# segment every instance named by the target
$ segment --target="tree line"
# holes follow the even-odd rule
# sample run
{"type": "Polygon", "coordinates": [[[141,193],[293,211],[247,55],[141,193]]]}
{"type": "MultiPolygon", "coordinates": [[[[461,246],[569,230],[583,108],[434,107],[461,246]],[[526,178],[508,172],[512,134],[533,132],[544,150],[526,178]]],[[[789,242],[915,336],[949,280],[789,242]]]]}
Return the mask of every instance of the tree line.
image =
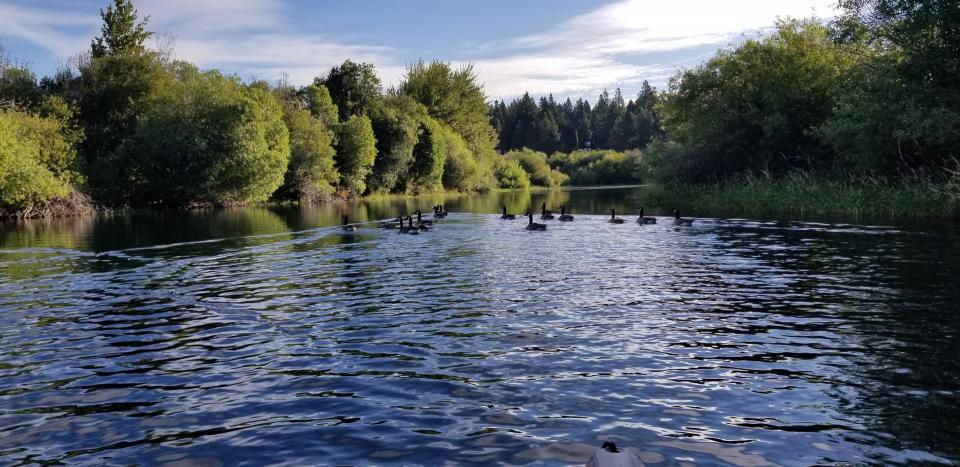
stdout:
{"type": "Polygon", "coordinates": [[[933,181],[959,195],[957,158],[960,145],[960,52],[960,3],[929,0],[842,0],[842,16],[829,23],[814,19],[780,21],[774,34],[720,52],[701,65],[674,76],[658,107],[667,138],[653,143],[645,152],[647,176],[679,183],[717,182],[761,175],[776,178],[799,175],[850,180],[869,178],[933,181]]]}
{"type": "MultiPolygon", "coordinates": [[[[560,160],[587,157],[576,152],[589,141],[592,147],[613,150],[641,150],[623,170],[634,173],[630,180],[656,181],[662,184],[701,184],[745,180],[759,176],[773,178],[800,176],[844,180],[921,180],[935,183],[960,198],[960,64],[960,3],[931,0],[841,0],[841,15],[828,23],[817,18],[780,20],[773,34],[724,49],[699,66],[678,72],[660,92],[645,83],[637,98],[626,103],[618,90],[611,98],[605,91],[594,106],[583,100],[559,104],[550,96],[535,101],[528,93],[508,104],[495,101],[490,107],[491,121],[501,136],[499,146],[502,151],[526,148],[544,152],[551,167],[571,176],[574,169],[560,160]]],[[[585,178],[612,182],[608,175],[585,178]]],[[[570,177],[571,183],[584,183],[584,177],[570,177]]]]}
{"type": "Polygon", "coordinates": [[[508,173],[519,167],[496,154],[497,134],[489,122],[486,97],[471,65],[456,69],[441,61],[413,63],[400,85],[385,90],[372,64],[345,61],[304,87],[258,81],[247,83],[214,70],[204,71],[189,63],[171,59],[168,51],[146,48],[148,17],[141,20],[130,0],[115,0],[101,12],[102,30],[74,66],[39,80],[31,70],[0,51],[0,211],[21,213],[75,196],[89,197],[98,205],[109,207],[231,205],[272,200],[309,200],[376,193],[422,193],[440,190],[485,191],[498,187],[501,178],[529,185],[528,173],[508,173]]]}
{"type": "Polygon", "coordinates": [[[399,85],[385,90],[372,65],[347,60],[301,88],[282,83],[250,82],[171,59],[169,52],[145,48],[147,18],[140,20],[130,0],[115,0],[101,12],[104,28],[75,66],[41,79],[0,51],[0,211],[21,211],[82,195],[103,206],[172,206],[219,205],[377,193],[422,193],[440,190],[485,191],[497,188],[648,182],[695,184],[734,181],[760,174],[773,178],[797,175],[850,179],[878,177],[907,180],[919,176],[960,194],[957,149],[960,145],[960,5],[932,0],[842,0],[842,15],[829,23],[816,19],[779,21],[775,33],[722,50],[701,65],[677,73],[662,91],[644,83],[637,96],[626,101],[620,91],[602,93],[594,103],[525,95],[510,102],[488,101],[471,65],[456,69],[443,62],[414,62],[399,85]]]}
{"type": "Polygon", "coordinates": [[[511,102],[495,101],[490,106],[491,123],[500,136],[498,148],[503,152],[526,148],[550,154],[557,152],[568,153],[583,149],[600,148],[620,151],[645,148],[649,143],[664,137],[657,108],[660,94],[645,80],[635,99],[625,101],[620,89],[616,89],[612,96],[606,90],[601,93],[593,106],[586,100],[581,98],[574,103],[568,98],[560,105],[551,94],[536,101],[527,93],[511,102]]]}

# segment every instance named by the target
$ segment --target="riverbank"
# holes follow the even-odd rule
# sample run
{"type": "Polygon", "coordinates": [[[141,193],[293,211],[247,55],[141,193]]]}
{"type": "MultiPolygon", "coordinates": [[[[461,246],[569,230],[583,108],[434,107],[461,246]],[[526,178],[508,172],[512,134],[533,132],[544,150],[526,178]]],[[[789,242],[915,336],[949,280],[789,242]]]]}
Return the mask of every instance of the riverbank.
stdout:
{"type": "Polygon", "coordinates": [[[7,209],[0,206],[0,222],[40,219],[91,216],[89,215],[167,211],[172,212],[217,209],[240,207],[266,207],[281,206],[304,203],[309,204],[321,204],[354,200],[355,196],[343,193],[337,193],[309,200],[272,200],[260,203],[238,203],[227,205],[217,205],[209,203],[193,203],[188,205],[175,207],[113,207],[98,205],[88,196],[78,191],[73,191],[68,198],[54,200],[35,204],[25,209],[7,209]]]}
{"type": "MultiPolygon", "coordinates": [[[[395,202],[401,200],[417,201],[424,205],[444,204],[448,201],[484,195],[494,195],[514,193],[521,194],[535,194],[565,191],[596,190],[639,188],[641,185],[613,185],[609,186],[579,186],[549,187],[531,186],[528,190],[494,189],[484,193],[461,192],[452,190],[423,193],[415,195],[400,193],[380,193],[357,197],[344,191],[309,200],[273,200],[261,203],[241,203],[225,206],[215,205],[208,203],[197,203],[179,207],[118,207],[98,206],[88,197],[76,191],[67,199],[38,204],[22,210],[12,210],[0,208],[0,222],[34,219],[73,217],[101,214],[121,214],[126,213],[191,211],[243,207],[257,207],[261,208],[280,207],[295,205],[319,205],[357,201],[376,203],[395,202]]],[[[553,204],[560,203],[557,199],[549,198],[547,202],[553,204]]]]}
{"type": "Polygon", "coordinates": [[[840,180],[821,179],[802,175],[794,175],[783,179],[751,178],[713,184],[683,185],[647,185],[641,195],[644,204],[656,206],[675,206],[691,214],[702,212],[735,216],[777,217],[795,219],[803,219],[811,216],[824,217],[841,217],[853,220],[876,219],[905,219],[931,221],[960,220],[960,193],[953,192],[947,185],[924,179],[915,178],[894,181],[882,179],[840,180]]]}
{"type": "Polygon", "coordinates": [[[195,205],[179,208],[111,208],[94,205],[89,199],[81,195],[18,212],[0,212],[0,222],[33,219],[87,216],[97,214],[124,214],[215,210],[228,207],[281,208],[288,206],[335,206],[341,203],[361,202],[366,205],[389,206],[401,209],[389,213],[408,212],[437,204],[451,204],[471,212],[499,212],[501,205],[506,205],[511,212],[522,212],[535,204],[545,202],[552,208],[569,203],[569,193],[579,191],[637,189],[636,194],[629,194],[626,199],[604,196],[605,201],[589,206],[578,206],[580,212],[604,212],[614,206],[629,213],[641,204],[651,213],[667,214],[671,208],[678,207],[686,215],[717,217],[750,217],[766,219],[842,219],[846,221],[883,220],[915,220],[929,222],[960,220],[960,195],[945,185],[922,179],[913,179],[897,181],[874,179],[854,181],[829,180],[796,175],[782,179],[753,178],[714,184],[689,185],[673,184],[599,186],[531,187],[527,190],[496,189],[484,194],[443,191],[417,195],[397,194],[377,194],[359,197],[341,193],[309,201],[272,201],[234,206],[195,205]]]}

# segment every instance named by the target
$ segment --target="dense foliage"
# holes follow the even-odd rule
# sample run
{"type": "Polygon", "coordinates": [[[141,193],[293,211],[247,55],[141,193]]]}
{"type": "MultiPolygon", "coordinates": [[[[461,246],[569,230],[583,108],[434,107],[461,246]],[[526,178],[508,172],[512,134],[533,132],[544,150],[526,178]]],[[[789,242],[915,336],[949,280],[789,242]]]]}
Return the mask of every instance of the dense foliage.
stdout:
{"type": "Polygon", "coordinates": [[[418,193],[442,190],[484,191],[499,187],[494,174],[497,135],[489,123],[485,95],[470,66],[455,70],[443,62],[414,63],[397,89],[385,93],[373,65],[347,60],[304,87],[243,81],[169,59],[168,54],[147,48],[145,42],[152,34],[130,0],[112,0],[101,12],[102,27],[87,53],[77,58],[75,67],[40,80],[26,67],[13,62],[0,48],[0,108],[4,108],[2,179],[4,183],[0,204],[5,212],[69,196],[76,190],[92,195],[95,203],[106,206],[181,206],[241,204],[276,199],[315,200],[339,194],[418,193]],[[42,128],[45,138],[35,138],[42,128]]]}
{"type": "Polygon", "coordinates": [[[139,20],[131,0],[112,0],[101,13],[102,27],[88,52],[54,75],[39,79],[29,68],[8,58],[0,43],[0,212],[7,213],[65,199],[87,199],[104,206],[179,206],[240,204],[274,199],[315,200],[333,196],[396,193],[414,194],[442,190],[473,191],[538,186],[619,184],[655,181],[703,184],[750,180],[760,174],[770,181],[797,176],[844,180],[868,179],[925,180],[960,199],[960,78],[960,3],[934,0],[841,0],[843,14],[829,24],[817,19],[781,21],[773,34],[723,50],[699,66],[679,72],[661,92],[645,82],[634,98],[604,91],[594,103],[524,95],[510,102],[489,103],[472,65],[458,68],[439,61],[413,63],[398,86],[385,91],[373,65],[347,60],[303,87],[242,80],[169,59],[169,53],[146,48],[147,19],[139,20]]]}
{"type": "Polygon", "coordinates": [[[503,157],[509,161],[516,161],[523,170],[529,175],[530,182],[535,185],[547,187],[554,187],[565,183],[568,179],[567,175],[557,170],[551,168],[548,163],[546,154],[528,149],[510,151],[503,157]]]}
{"type": "Polygon", "coordinates": [[[635,150],[624,152],[626,153],[609,150],[580,150],[568,154],[560,153],[555,153],[549,157],[548,161],[551,167],[569,176],[570,184],[582,186],[612,184],[631,184],[643,181],[642,174],[643,167],[641,153],[635,150]]]}
{"type": "Polygon", "coordinates": [[[670,150],[661,152],[670,171],[667,175],[683,181],[698,181],[722,179],[749,171],[783,172],[795,169],[807,170],[830,162],[832,152],[815,131],[831,114],[838,89],[853,63],[830,38],[827,28],[815,20],[801,22],[793,21],[780,23],[776,34],[760,40],[749,40],[732,51],[722,51],[704,64],[681,73],[673,79],[662,106],[664,125],[674,146],[670,150]]]}
{"type": "Polygon", "coordinates": [[[366,178],[371,174],[377,154],[376,141],[370,119],[365,115],[352,115],[339,126],[338,138],[336,150],[336,160],[341,176],[341,185],[356,193],[363,193],[366,189],[366,178]]]}
{"type": "Polygon", "coordinates": [[[331,195],[339,181],[339,174],[334,163],[335,151],[333,147],[337,115],[329,95],[324,87],[310,86],[301,93],[289,86],[281,86],[273,91],[283,107],[283,117],[289,133],[290,149],[290,158],[282,187],[273,195],[279,199],[292,199],[315,200],[331,195]]]}
{"type": "Polygon", "coordinates": [[[73,184],[79,181],[79,174],[75,171],[76,153],[71,141],[65,140],[61,122],[53,118],[46,118],[11,110],[0,110],[0,211],[29,209],[32,205],[68,196],[73,184]]]}
{"type": "Polygon", "coordinates": [[[283,119],[282,108],[269,92],[261,87],[243,85],[237,78],[225,77],[215,71],[201,72],[191,65],[176,63],[170,69],[170,81],[151,96],[148,109],[139,119],[135,134],[120,150],[125,159],[132,161],[131,183],[125,191],[133,193],[132,201],[141,204],[184,205],[195,203],[226,205],[265,201],[281,186],[290,157],[289,134],[283,119]]]}
{"type": "Polygon", "coordinates": [[[957,180],[957,149],[960,145],[960,34],[956,27],[960,14],[960,3],[930,0],[843,0],[844,16],[828,25],[815,20],[782,22],[772,37],[747,41],[734,49],[722,51],[698,68],[681,72],[673,80],[659,107],[669,140],[655,143],[645,154],[649,170],[664,181],[705,182],[749,179],[755,172],[774,179],[799,172],[834,179],[860,180],[875,176],[915,181],[918,176],[949,188],[957,180]]]}

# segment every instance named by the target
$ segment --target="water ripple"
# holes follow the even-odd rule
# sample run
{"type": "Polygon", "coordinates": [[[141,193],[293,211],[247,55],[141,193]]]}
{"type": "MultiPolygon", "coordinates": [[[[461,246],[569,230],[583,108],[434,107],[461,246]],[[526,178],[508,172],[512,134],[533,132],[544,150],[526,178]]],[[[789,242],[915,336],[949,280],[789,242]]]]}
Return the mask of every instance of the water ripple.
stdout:
{"type": "Polygon", "coordinates": [[[637,448],[647,463],[672,465],[689,461],[740,465],[842,463],[950,463],[959,460],[960,366],[957,362],[959,257],[957,240],[881,227],[703,219],[692,228],[606,224],[601,216],[578,216],[574,224],[551,223],[548,232],[525,232],[521,224],[486,215],[453,214],[429,233],[408,237],[367,224],[352,234],[328,228],[91,252],[62,248],[0,249],[0,463],[52,463],[393,464],[480,463],[583,462],[602,439],[637,448]]]}

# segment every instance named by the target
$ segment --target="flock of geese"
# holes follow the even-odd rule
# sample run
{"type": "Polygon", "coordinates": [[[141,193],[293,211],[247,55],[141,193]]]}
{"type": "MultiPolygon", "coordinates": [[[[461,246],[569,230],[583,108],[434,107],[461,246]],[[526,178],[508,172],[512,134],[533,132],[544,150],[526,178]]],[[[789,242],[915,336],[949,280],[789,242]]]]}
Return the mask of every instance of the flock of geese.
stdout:
{"type": "MultiPolygon", "coordinates": [[[[416,220],[412,216],[408,215],[405,220],[403,216],[398,217],[393,221],[380,223],[379,227],[385,229],[395,229],[404,234],[418,234],[429,231],[433,228],[434,220],[430,219],[424,219],[420,210],[415,210],[416,220]]],[[[542,203],[540,220],[557,220],[563,222],[569,222],[574,220],[574,216],[567,214],[565,206],[560,206],[560,215],[556,216],[546,209],[546,203],[542,203]]],[[[534,216],[529,210],[526,214],[529,220],[525,230],[536,231],[543,231],[547,230],[547,224],[534,222],[534,216]]],[[[693,225],[693,219],[680,217],[679,210],[675,208],[671,211],[674,217],[673,226],[689,226],[693,225]]],[[[639,207],[637,223],[641,225],[657,224],[657,218],[644,215],[644,207],[639,207]]],[[[445,218],[448,214],[441,204],[433,207],[435,219],[445,218]]],[[[345,214],[342,218],[342,231],[355,231],[358,226],[348,223],[348,218],[345,214]]],[[[621,224],[626,222],[623,218],[617,217],[615,209],[611,209],[608,223],[621,224]]],[[[502,214],[499,219],[508,220],[514,220],[518,217],[513,214],[508,214],[506,207],[502,205],[502,214]]]]}

